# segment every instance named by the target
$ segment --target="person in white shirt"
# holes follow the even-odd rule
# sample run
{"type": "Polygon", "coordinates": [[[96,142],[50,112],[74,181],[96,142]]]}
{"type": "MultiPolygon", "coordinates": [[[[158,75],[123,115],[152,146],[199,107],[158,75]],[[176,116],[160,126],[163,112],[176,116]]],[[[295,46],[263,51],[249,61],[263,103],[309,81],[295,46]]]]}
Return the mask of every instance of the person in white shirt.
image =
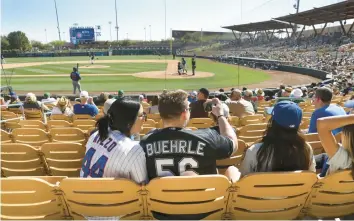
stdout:
{"type": "Polygon", "coordinates": [[[349,115],[328,117],[318,119],[317,124],[319,137],[325,151],[329,159],[328,158],[327,164],[329,167],[326,174],[327,175],[331,174],[337,171],[347,169],[351,169],[351,173],[354,180],[354,114],[349,115]],[[339,145],[331,131],[337,128],[343,128],[342,133],[342,144],[339,145]]]}
{"type": "Polygon", "coordinates": [[[286,171],[307,170],[315,172],[316,163],[313,154],[312,148],[309,146],[301,135],[299,128],[302,117],[302,110],[296,103],[289,101],[282,101],[277,103],[274,107],[267,110],[269,114],[272,114],[272,118],[269,121],[265,134],[260,143],[257,143],[248,148],[245,154],[245,157],[241,165],[241,172],[242,176],[252,173],[259,172],[275,172],[286,171]]]}
{"type": "Polygon", "coordinates": [[[131,135],[134,134],[139,133],[146,118],[146,114],[143,111],[143,107],[137,102],[123,98],[113,102],[106,115],[97,121],[97,125],[98,131],[92,134],[89,139],[86,146],[86,154],[83,161],[80,177],[90,177],[95,178],[102,177],[125,178],[130,179],[139,184],[148,182],[145,154],[139,143],[130,139],[131,135]]]}
{"type": "Polygon", "coordinates": [[[68,99],[64,96],[59,99],[58,100],[56,106],[54,106],[51,112],[52,115],[60,115],[62,114],[66,116],[70,117],[74,115],[73,111],[72,106],[69,99],[68,99]]]}
{"type": "Polygon", "coordinates": [[[48,93],[44,93],[44,99],[41,100],[42,103],[47,104],[51,104],[55,105],[57,103],[57,99],[51,97],[50,93],[46,92],[48,93]]]}

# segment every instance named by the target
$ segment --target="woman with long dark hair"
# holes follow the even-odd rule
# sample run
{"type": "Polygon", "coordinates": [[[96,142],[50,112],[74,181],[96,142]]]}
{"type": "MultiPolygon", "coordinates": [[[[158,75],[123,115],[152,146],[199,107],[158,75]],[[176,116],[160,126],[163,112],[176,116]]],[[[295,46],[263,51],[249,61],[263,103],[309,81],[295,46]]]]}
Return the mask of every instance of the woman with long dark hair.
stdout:
{"type": "Polygon", "coordinates": [[[328,117],[318,119],[317,124],[319,136],[324,149],[329,159],[328,159],[327,163],[329,167],[326,174],[328,175],[340,170],[351,169],[351,173],[354,180],[354,114],[349,114],[351,115],[328,117]],[[342,133],[342,144],[338,143],[332,133],[332,129],[343,128],[342,133]]]}
{"type": "Polygon", "coordinates": [[[125,178],[134,180],[137,183],[147,182],[147,175],[145,154],[139,143],[130,139],[131,135],[134,134],[139,133],[141,129],[146,116],[141,105],[137,102],[123,98],[120,98],[113,102],[106,115],[98,120],[96,126],[98,130],[90,136],[86,146],[86,154],[84,158],[80,175],[82,177],[104,177],[125,178]]]}
{"type": "Polygon", "coordinates": [[[272,117],[269,121],[265,134],[261,142],[253,145],[246,151],[245,158],[242,163],[241,168],[241,172],[243,176],[250,173],[259,172],[295,171],[298,170],[309,170],[315,172],[315,162],[311,148],[304,139],[299,129],[302,117],[302,110],[296,103],[289,101],[282,101],[277,103],[271,111],[272,117]]]}

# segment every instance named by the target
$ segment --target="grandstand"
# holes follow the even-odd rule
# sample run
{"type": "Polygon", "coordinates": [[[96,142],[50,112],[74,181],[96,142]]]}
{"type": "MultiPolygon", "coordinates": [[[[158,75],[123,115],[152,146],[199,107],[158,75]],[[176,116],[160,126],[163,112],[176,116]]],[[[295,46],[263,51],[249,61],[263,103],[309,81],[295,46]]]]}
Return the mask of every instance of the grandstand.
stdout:
{"type": "MultiPolygon", "coordinates": [[[[215,160],[217,174],[167,176],[152,179],[147,183],[138,184],[131,179],[118,177],[80,178],[80,172],[85,165],[87,149],[94,145],[88,141],[99,128],[97,122],[111,114],[109,99],[125,98],[140,103],[143,110],[135,119],[142,118],[143,122],[140,132],[126,138],[139,142],[153,131],[165,128],[163,116],[159,114],[159,96],[142,93],[134,93],[130,97],[122,91],[117,94],[102,93],[100,97],[93,99],[91,104],[97,108],[98,113],[93,115],[76,113],[72,106],[80,103],[74,95],[70,99],[59,115],[53,110],[59,107],[59,97],[53,101],[29,102],[27,97],[19,97],[9,88],[4,88],[1,101],[1,219],[25,220],[64,220],[100,218],[139,220],[162,219],[169,215],[177,219],[244,220],[336,219],[353,219],[354,213],[354,147],[353,137],[347,137],[354,134],[353,123],[345,124],[341,119],[348,119],[354,122],[354,84],[353,24],[346,25],[341,21],[354,19],[354,0],[343,2],[265,21],[224,27],[233,33],[193,32],[178,30],[172,32],[176,44],[174,48],[180,56],[199,58],[255,69],[286,71],[316,77],[319,82],[308,82],[303,85],[276,85],[272,88],[224,88],[210,93],[206,99],[201,99],[200,94],[205,88],[189,93],[187,105],[183,113],[195,111],[190,103],[201,103],[201,111],[209,117],[191,118],[185,126],[185,130],[202,132],[209,128],[220,127],[219,118],[226,119],[223,124],[231,126],[237,137],[237,150],[229,156],[215,160]],[[300,126],[292,125],[283,131],[293,129],[301,137],[309,148],[312,158],[325,155],[330,158],[314,171],[306,170],[288,170],[279,167],[274,171],[262,171],[254,168],[253,173],[245,175],[240,172],[237,179],[229,177],[227,171],[231,166],[241,169],[246,157],[267,134],[274,121],[274,107],[282,100],[292,101],[301,113],[300,126]],[[225,115],[213,116],[215,108],[206,104],[216,97],[230,109],[225,115]],[[329,157],[337,153],[328,151],[329,142],[324,142],[326,127],[337,151],[345,151],[347,158],[329,157]],[[318,111],[327,105],[344,111],[344,115],[317,117],[318,111]],[[353,161],[331,173],[324,166],[334,158],[336,162],[353,161]],[[330,90],[330,99],[320,107],[321,97],[315,91],[330,90]],[[334,120],[351,132],[331,133],[334,120]],[[193,38],[204,35],[208,42],[182,42],[187,38],[193,38]],[[340,21],[340,26],[326,29],[327,23],[340,21]],[[320,119],[333,119],[332,123],[326,122],[321,126],[320,119]],[[315,123],[317,132],[310,132],[315,123]],[[323,28],[314,27],[323,23],[323,28]],[[303,25],[300,31],[294,28],[303,25]],[[305,30],[309,25],[314,30],[305,30]],[[200,46],[202,51],[194,50],[200,46]],[[33,102],[38,106],[33,109],[33,102]],[[286,38],[281,37],[286,32],[286,38]]],[[[137,54],[171,54],[169,42],[152,43],[112,48],[116,55],[137,54]]],[[[111,47],[105,43],[98,43],[100,50],[111,47]]],[[[106,129],[114,124],[111,118],[106,129]]],[[[286,116],[280,120],[286,121],[292,117],[286,116]]],[[[193,172],[194,167],[190,163],[189,172],[193,172]]],[[[168,91],[155,92],[160,96],[168,91]]],[[[100,140],[102,148],[108,149],[100,140]]],[[[130,162],[134,159],[123,159],[130,162]]],[[[86,53],[78,49],[78,53],[86,53]]],[[[123,162],[118,162],[120,168],[123,162]]],[[[284,165],[289,162],[280,162],[284,165]]]]}

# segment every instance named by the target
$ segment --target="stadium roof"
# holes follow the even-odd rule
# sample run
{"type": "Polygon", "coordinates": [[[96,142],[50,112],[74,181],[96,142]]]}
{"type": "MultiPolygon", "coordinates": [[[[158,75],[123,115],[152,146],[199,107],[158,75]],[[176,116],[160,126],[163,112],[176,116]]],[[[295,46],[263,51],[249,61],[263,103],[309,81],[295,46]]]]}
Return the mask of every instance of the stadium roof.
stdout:
{"type": "Polygon", "coordinates": [[[265,21],[261,22],[244,24],[239,25],[227,26],[223,27],[223,28],[235,31],[242,32],[250,32],[259,31],[274,30],[279,29],[292,28],[292,26],[291,25],[286,23],[273,20],[268,20],[270,21],[265,21]]]}
{"type": "Polygon", "coordinates": [[[348,0],[346,1],[318,8],[314,8],[314,9],[298,13],[299,14],[292,14],[285,16],[274,18],[277,20],[291,23],[304,25],[308,26],[313,25],[339,21],[343,20],[352,19],[354,18],[354,0],[348,0]]]}

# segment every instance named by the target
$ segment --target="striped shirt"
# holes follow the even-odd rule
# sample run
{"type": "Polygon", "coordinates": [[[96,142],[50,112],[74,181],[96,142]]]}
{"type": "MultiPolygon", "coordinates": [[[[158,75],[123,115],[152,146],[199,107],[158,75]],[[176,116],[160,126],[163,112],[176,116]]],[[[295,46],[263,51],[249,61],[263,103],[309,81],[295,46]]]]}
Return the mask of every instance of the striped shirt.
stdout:
{"type": "MultiPolygon", "coordinates": [[[[98,131],[97,131],[91,135],[86,145],[86,155],[85,155],[80,173],[80,177],[90,177],[95,178],[99,177],[116,178],[126,178],[134,181],[139,184],[148,182],[145,153],[137,141],[133,141],[118,131],[110,131],[107,139],[101,142],[99,139],[98,131]]],[[[85,217],[90,220],[118,220],[120,217],[85,217]]]]}

